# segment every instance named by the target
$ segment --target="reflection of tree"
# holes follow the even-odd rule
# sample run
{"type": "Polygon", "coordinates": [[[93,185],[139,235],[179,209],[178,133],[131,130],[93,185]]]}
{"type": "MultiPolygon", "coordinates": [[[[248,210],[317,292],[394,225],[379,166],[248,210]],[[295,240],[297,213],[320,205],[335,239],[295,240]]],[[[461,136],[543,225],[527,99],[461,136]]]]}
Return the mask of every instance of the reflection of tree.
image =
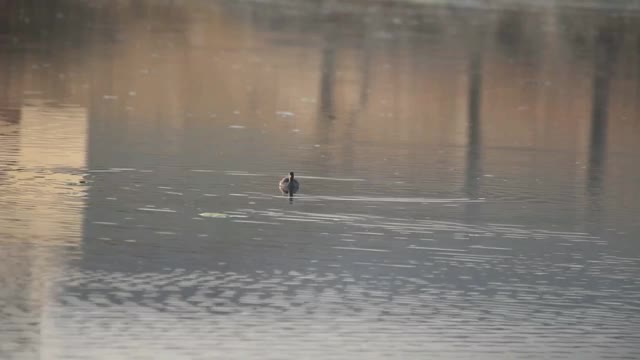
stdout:
{"type": "MultiPolygon", "coordinates": [[[[467,139],[465,176],[464,189],[466,197],[470,199],[476,199],[479,197],[482,172],[482,153],[481,130],[481,121],[483,78],[483,55],[486,32],[486,27],[481,25],[476,25],[474,34],[468,38],[467,49],[468,49],[467,58],[468,63],[467,72],[468,81],[467,84],[467,139]]],[[[478,209],[475,204],[468,203],[465,207],[465,213],[468,218],[476,218],[478,209]]]]}
{"type": "Polygon", "coordinates": [[[523,62],[535,64],[539,58],[541,53],[543,37],[538,32],[545,22],[544,17],[539,14],[523,9],[507,9],[500,12],[499,16],[495,23],[495,34],[498,47],[510,58],[516,58],[523,62]]]}
{"type": "Polygon", "coordinates": [[[470,54],[468,73],[469,78],[468,89],[468,126],[467,161],[465,188],[469,198],[476,198],[478,195],[479,181],[481,174],[481,127],[480,118],[481,104],[482,82],[482,53],[480,49],[476,48],[470,54]]]}
{"type": "Polygon", "coordinates": [[[334,26],[326,32],[326,41],[322,51],[320,75],[320,89],[319,93],[320,97],[319,101],[320,111],[324,116],[325,118],[330,119],[334,117],[335,109],[335,98],[334,100],[336,69],[336,43],[337,35],[334,26]]]}
{"type": "Polygon", "coordinates": [[[477,198],[479,195],[480,177],[482,172],[481,165],[482,160],[481,155],[481,113],[483,70],[483,53],[487,28],[485,24],[475,24],[466,29],[471,34],[467,39],[467,51],[468,63],[467,74],[468,78],[467,97],[467,140],[466,159],[465,182],[465,193],[468,198],[477,198]]]}
{"type": "Polygon", "coordinates": [[[593,72],[591,126],[589,150],[589,164],[587,178],[587,188],[590,204],[589,208],[590,216],[599,218],[602,207],[602,197],[604,190],[603,178],[606,161],[607,117],[608,112],[610,91],[610,83],[613,71],[613,66],[617,57],[619,39],[614,29],[604,26],[595,35],[593,60],[594,64],[593,72]]]}

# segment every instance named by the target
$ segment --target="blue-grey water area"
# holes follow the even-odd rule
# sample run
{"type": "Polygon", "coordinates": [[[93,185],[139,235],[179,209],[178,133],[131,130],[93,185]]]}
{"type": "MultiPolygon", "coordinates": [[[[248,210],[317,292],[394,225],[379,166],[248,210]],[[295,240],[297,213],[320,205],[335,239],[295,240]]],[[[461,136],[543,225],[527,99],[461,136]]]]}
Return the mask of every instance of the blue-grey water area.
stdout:
{"type": "Polygon", "coordinates": [[[2,1],[0,6],[0,359],[640,359],[640,9],[635,2],[507,2],[271,1],[2,1]],[[302,187],[292,199],[279,193],[277,182],[293,170],[302,187]]]}

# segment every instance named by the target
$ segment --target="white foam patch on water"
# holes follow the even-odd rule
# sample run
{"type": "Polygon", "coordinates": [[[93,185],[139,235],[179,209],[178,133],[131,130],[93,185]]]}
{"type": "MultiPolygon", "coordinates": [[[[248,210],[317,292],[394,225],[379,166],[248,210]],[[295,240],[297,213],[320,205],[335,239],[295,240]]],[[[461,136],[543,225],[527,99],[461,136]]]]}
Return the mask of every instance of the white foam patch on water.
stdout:
{"type": "Polygon", "coordinates": [[[159,212],[174,213],[177,211],[166,208],[162,209],[163,208],[137,208],[137,210],[142,211],[159,212]]]}
{"type": "Polygon", "coordinates": [[[112,222],[97,221],[95,221],[91,223],[95,224],[100,225],[108,225],[113,226],[118,225],[118,223],[112,222]]]}
{"type": "Polygon", "coordinates": [[[277,115],[284,118],[291,117],[295,116],[295,113],[288,111],[277,111],[276,114],[277,115]]]}
{"type": "Polygon", "coordinates": [[[214,212],[205,212],[198,214],[203,217],[214,218],[227,218],[228,216],[227,214],[214,212]]]}
{"type": "Polygon", "coordinates": [[[350,247],[346,247],[334,246],[331,248],[335,249],[348,250],[362,251],[377,252],[390,252],[390,250],[382,249],[368,248],[350,247]]]}

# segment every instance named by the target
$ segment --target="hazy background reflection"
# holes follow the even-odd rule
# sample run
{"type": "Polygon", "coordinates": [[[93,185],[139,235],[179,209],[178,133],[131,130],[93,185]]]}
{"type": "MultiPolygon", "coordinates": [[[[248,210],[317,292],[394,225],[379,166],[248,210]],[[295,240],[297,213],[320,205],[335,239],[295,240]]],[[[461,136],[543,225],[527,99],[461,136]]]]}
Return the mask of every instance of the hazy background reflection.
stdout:
{"type": "Polygon", "coordinates": [[[294,358],[421,358],[427,353],[434,358],[637,358],[640,354],[640,246],[640,170],[637,165],[640,149],[640,6],[631,2],[526,2],[304,1],[24,1],[0,0],[0,254],[0,357],[5,358],[294,358]],[[302,192],[291,201],[277,193],[277,181],[292,169],[301,178],[302,192]]]}

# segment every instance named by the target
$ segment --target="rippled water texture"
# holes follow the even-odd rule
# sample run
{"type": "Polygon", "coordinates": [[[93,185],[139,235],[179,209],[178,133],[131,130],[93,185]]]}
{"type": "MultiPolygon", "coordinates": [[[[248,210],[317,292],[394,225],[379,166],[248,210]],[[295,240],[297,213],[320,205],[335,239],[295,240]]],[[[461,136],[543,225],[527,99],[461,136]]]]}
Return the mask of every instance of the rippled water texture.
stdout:
{"type": "Polygon", "coordinates": [[[0,1],[0,359],[563,359],[640,359],[640,104],[640,9],[635,2],[573,1],[455,3],[432,2],[345,1],[19,1],[0,1]],[[277,182],[292,169],[302,185],[292,199],[279,193],[277,182]]]}

